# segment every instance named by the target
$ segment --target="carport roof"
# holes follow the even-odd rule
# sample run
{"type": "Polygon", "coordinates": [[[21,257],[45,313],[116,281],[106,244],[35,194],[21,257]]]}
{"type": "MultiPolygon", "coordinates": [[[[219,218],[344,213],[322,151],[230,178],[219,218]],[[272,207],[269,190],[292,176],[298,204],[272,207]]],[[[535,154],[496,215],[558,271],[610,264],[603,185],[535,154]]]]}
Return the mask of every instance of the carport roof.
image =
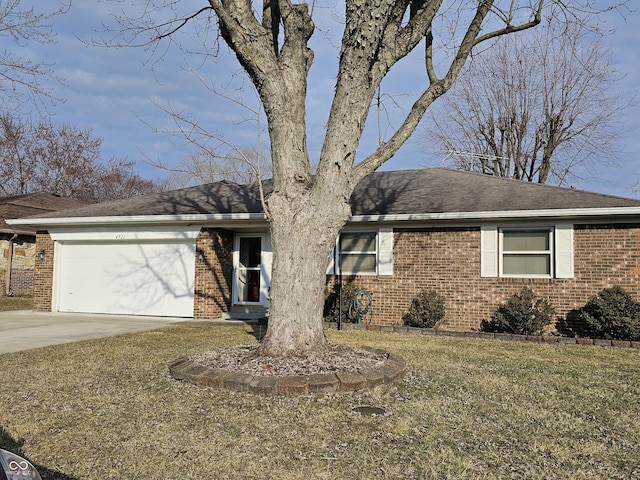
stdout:
{"type": "MultiPolygon", "coordinates": [[[[585,210],[605,212],[621,209],[628,213],[640,214],[640,200],[526,182],[440,168],[429,169],[375,172],[358,185],[351,199],[353,215],[362,219],[399,216],[452,216],[464,213],[471,217],[475,214],[486,213],[494,216],[499,212],[510,212],[532,216],[533,212],[564,213],[585,210]]],[[[181,216],[263,214],[258,184],[239,185],[223,181],[177,190],[39,215],[23,219],[19,223],[38,225],[40,219],[93,217],[177,217],[181,216]]],[[[264,191],[267,196],[272,190],[272,181],[264,181],[264,191]]]]}

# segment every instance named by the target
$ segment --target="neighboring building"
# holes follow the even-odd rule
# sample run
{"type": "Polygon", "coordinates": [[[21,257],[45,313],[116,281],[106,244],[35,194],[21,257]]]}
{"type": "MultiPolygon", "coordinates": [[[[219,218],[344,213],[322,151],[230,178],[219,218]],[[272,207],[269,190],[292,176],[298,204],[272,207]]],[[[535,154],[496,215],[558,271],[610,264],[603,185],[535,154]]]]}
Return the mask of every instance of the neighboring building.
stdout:
{"type": "MultiPolygon", "coordinates": [[[[337,254],[328,274],[338,274],[373,292],[373,324],[399,324],[413,297],[423,289],[434,289],[446,297],[445,328],[463,330],[476,329],[504,301],[527,285],[551,303],[561,316],[581,305],[603,288],[619,284],[637,299],[640,295],[640,201],[612,196],[444,169],[376,172],[359,184],[352,198],[353,215],[337,244],[337,254]]],[[[271,273],[271,251],[269,233],[256,185],[243,186],[222,182],[92,206],[10,222],[14,225],[37,227],[37,250],[45,253],[36,263],[35,310],[191,317],[198,319],[263,314],[268,304],[268,290],[271,273]]],[[[266,195],[272,190],[269,181],[264,184],[266,195]]]]}
{"type": "Polygon", "coordinates": [[[35,237],[36,232],[35,228],[27,226],[18,226],[14,227],[7,224],[5,220],[81,206],[84,202],[40,192],[38,193],[0,197],[0,296],[9,295],[19,296],[32,294],[33,280],[33,274],[36,254],[35,237]]]}

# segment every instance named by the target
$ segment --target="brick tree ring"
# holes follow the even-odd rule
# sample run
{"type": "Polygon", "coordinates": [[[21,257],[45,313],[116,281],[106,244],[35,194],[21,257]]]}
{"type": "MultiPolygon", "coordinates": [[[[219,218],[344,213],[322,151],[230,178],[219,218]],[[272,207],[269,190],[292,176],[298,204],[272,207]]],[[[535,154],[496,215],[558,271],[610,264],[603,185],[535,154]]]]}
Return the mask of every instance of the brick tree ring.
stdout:
{"type": "Polygon", "coordinates": [[[227,347],[178,359],[169,366],[170,375],[177,380],[186,381],[201,387],[211,387],[268,396],[280,395],[285,396],[366,391],[381,392],[399,383],[407,372],[407,365],[403,358],[387,351],[368,347],[351,347],[344,345],[331,345],[332,351],[323,362],[315,362],[307,357],[270,358],[255,356],[256,345],[227,347]],[[234,358],[235,362],[218,361],[225,358],[234,358]],[[319,368],[317,363],[324,363],[319,368]]]}

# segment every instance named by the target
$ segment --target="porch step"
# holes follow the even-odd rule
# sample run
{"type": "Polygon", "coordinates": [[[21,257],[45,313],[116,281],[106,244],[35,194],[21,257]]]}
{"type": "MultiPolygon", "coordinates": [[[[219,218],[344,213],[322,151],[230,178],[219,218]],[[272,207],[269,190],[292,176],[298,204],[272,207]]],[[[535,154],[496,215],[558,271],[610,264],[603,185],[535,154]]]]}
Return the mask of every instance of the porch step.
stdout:
{"type": "Polygon", "coordinates": [[[234,320],[258,320],[266,317],[266,309],[261,306],[235,306],[230,309],[230,311],[223,314],[223,318],[226,318],[234,320]]]}

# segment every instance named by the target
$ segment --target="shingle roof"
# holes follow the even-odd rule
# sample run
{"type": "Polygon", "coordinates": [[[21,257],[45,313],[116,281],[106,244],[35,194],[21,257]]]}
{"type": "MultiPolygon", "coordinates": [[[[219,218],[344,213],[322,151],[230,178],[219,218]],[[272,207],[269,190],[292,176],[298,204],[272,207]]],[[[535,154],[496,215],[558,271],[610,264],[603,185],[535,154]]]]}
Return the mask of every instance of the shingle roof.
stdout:
{"type": "MultiPolygon", "coordinates": [[[[640,207],[640,200],[569,189],[440,168],[431,169],[375,172],[357,186],[351,201],[354,215],[376,215],[531,210],[626,207],[640,207]]],[[[218,182],[178,190],[83,207],[65,211],[63,215],[54,213],[39,215],[38,218],[67,218],[88,217],[251,213],[261,213],[262,209],[257,184],[239,185],[227,182],[218,182]]],[[[264,184],[265,195],[271,192],[271,182],[267,180],[264,184]]]]}
{"type": "Polygon", "coordinates": [[[44,212],[56,212],[62,210],[82,206],[84,202],[74,199],[51,194],[43,192],[37,192],[30,194],[25,194],[0,197],[0,232],[6,233],[35,234],[35,229],[24,227],[17,229],[6,224],[5,219],[11,219],[40,214],[44,212]]]}
{"type": "MultiPolygon", "coordinates": [[[[180,215],[203,214],[261,213],[262,207],[257,184],[240,185],[224,181],[138,197],[91,205],[64,212],[66,217],[136,216],[143,215],[180,215]]],[[[56,215],[46,214],[37,216],[39,218],[56,218],[56,215]]]]}
{"type": "Polygon", "coordinates": [[[440,168],[431,169],[379,172],[375,172],[357,187],[351,202],[354,215],[410,214],[429,213],[478,212],[560,209],[625,207],[640,207],[640,200],[631,199],[571,189],[538,184],[480,174],[440,168]]]}

